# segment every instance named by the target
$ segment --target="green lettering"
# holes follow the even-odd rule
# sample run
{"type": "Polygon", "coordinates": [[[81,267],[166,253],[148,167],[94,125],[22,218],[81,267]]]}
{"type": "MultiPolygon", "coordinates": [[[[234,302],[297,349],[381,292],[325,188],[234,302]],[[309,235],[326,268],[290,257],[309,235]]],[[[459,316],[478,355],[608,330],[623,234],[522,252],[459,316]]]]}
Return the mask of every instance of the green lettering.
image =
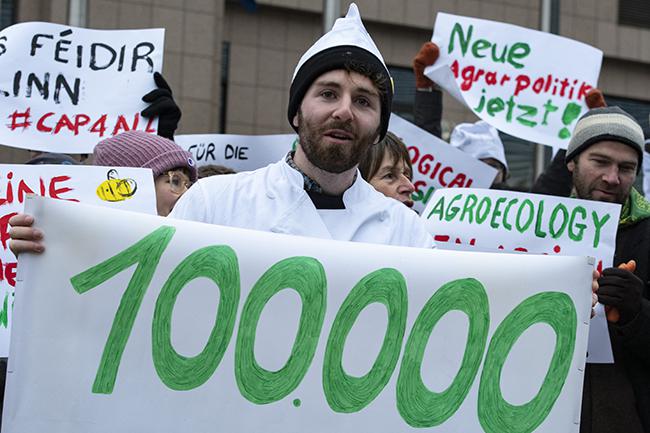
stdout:
{"type": "Polygon", "coordinates": [[[467,51],[472,34],[473,30],[473,26],[470,24],[466,38],[463,29],[460,23],[455,23],[452,29],[449,42],[448,49],[450,55],[454,50],[454,44],[455,36],[458,36],[459,42],[461,49],[462,56],[464,57],[467,51]]]}
{"type": "Polygon", "coordinates": [[[562,235],[568,224],[569,218],[569,214],[568,210],[564,204],[560,203],[554,209],[551,215],[549,225],[549,232],[551,236],[555,239],[559,238],[562,235]],[[555,230],[555,221],[557,217],[560,212],[561,212],[563,216],[562,223],[559,229],[555,230]]]}
{"type": "Polygon", "coordinates": [[[431,216],[435,214],[440,216],[439,217],[439,221],[443,219],[444,207],[444,196],[441,196],[437,203],[435,203],[432,209],[427,217],[427,219],[431,219],[431,216]]]}
{"type": "Polygon", "coordinates": [[[466,214],[468,214],[468,223],[472,224],[473,220],[473,216],[472,212],[477,202],[477,198],[475,194],[469,194],[466,198],[463,209],[460,219],[461,223],[463,221],[466,214]]]}
{"type": "Polygon", "coordinates": [[[490,47],[491,43],[488,41],[484,39],[480,39],[476,41],[475,41],[473,45],[472,46],[472,54],[477,58],[483,58],[487,56],[485,54],[481,54],[480,51],[490,47]]]}
{"type": "Polygon", "coordinates": [[[530,199],[524,199],[521,204],[518,210],[516,218],[515,225],[516,229],[521,233],[522,233],[528,229],[532,223],[533,220],[534,206],[530,199]],[[521,222],[521,216],[525,205],[529,208],[528,220],[522,225],[521,222]]]}
{"type": "Polygon", "coordinates": [[[484,197],[479,204],[476,213],[476,222],[481,225],[487,218],[491,209],[492,203],[490,197],[484,197]],[[481,213],[483,208],[485,208],[482,214],[481,213]]]}
{"type": "Polygon", "coordinates": [[[453,206],[451,205],[462,197],[462,194],[458,194],[451,199],[447,208],[447,211],[445,215],[445,219],[446,221],[450,221],[457,215],[460,210],[461,209],[457,206],[453,206]]]}
{"type": "Polygon", "coordinates": [[[240,278],[237,257],[233,249],[227,246],[209,246],[195,251],[181,262],[172,273],[164,285],[156,302],[152,325],[152,351],[154,366],[162,382],[172,390],[190,390],[202,385],[210,378],[220,363],[231,339],[235,323],[240,294],[240,278]],[[220,291],[220,300],[215,322],[207,342],[202,351],[197,356],[189,357],[181,355],[173,348],[171,340],[171,323],[174,306],[181,291],[189,282],[202,276],[213,281],[220,291]]]}
{"type": "Polygon", "coordinates": [[[526,57],[530,54],[531,50],[529,45],[525,43],[521,42],[516,42],[518,43],[513,44],[511,48],[508,53],[508,61],[511,65],[517,69],[520,69],[524,67],[523,63],[519,63],[514,60],[521,60],[526,57]]]}
{"type": "Polygon", "coordinates": [[[92,388],[92,393],[105,394],[112,394],[122,356],[143,298],[162,255],[176,231],[174,227],[162,226],[136,243],[112,257],[72,277],[70,281],[75,291],[80,294],[85,293],[137,263],[136,268],[121,299],[106,342],[92,388]]]}
{"type": "Polygon", "coordinates": [[[426,428],[442,424],[456,412],[466,397],[473,383],[481,363],[489,330],[489,302],[484,287],[478,280],[467,278],[452,281],[443,285],[429,299],[415,320],[405,347],[397,383],[397,407],[402,418],[411,426],[417,428],[426,428]],[[454,310],[464,312],[469,318],[469,327],[466,346],[461,365],[456,376],[447,389],[439,393],[429,390],[422,381],[421,372],[422,361],[429,338],[435,326],[446,313],[454,310]]]}
{"type": "Polygon", "coordinates": [[[545,238],[547,234],[543,231],[542,230],[542,223],[544,206],[544,202],[542,199],[539,203],[537,211],[537,215],[534,233],[537,237],[541,238],[545,238]]]}
{"type": "Polygon", "coordinates": [[[535,430],[548,416],[564,385],[570,368],[575,346],[577,315],[574,303],[568,295],[558,292],[543,292],[528,298],[511,311],[499,325],[492,337],[486,355],[480,381],[478,400],[478,414],[480,423],[486,433],[521,432],[529,433],[535,430]],[[538,393],[533,399],[522,405],[512,405],[503,398],[500,385],[503,367],[511,349],[522,334],[535,323],[546,323],[552,327],[556,335],[556,346],[548,370],[538,393]]]}
{"type": "Polygon", "coordinates": [[[499,229],[499,225],[496,221],[496,220],[500,215],[501,217],[501,213],[499,209],[500,205],[506,201],[508,199],[505,197],[499,197],[496,202],[495,206],[490,223],[490,226],[495,229],[499,229]]]}
{"type": "Polygon", "coordinates": [[[586,230],[586,224],[582,223],[575,223],[575,221],[577,214],[580,214],[583,221],[584,221],[587,215],[586,209],[582,206],[578,206],[573,209],[569,223],[569,228],[568,232],[570,239],[571,239],[577,242],[581,241],[583,239],[585,228],[586,230]],[[577,234],[573,230],[576,226],[579,230],[577,234]]]}
{"type": "Polygon", "coordinates": [[[600,240],[600,235],[602,227],[606,224],[609,220],[611,216],[610,214],[605,214],[601,220],[596,212],[597,211],[592,211],[592,219],[594,223],[595,231],[593,242],[593,247],[596,248],[598,247],[600,240]]]}
{"type": "Polygon", "coordinates": [[[336,412],[345,413],[357,412],[371,403],[384,388],[390,379],[399,359],[406,324],[408,301],[406,283],[401,273],[394,269],[385,268],[372,272],[357,283],[344,301],[335,318],[327,342],[323,364],[323,386],[325,395],[330,408],[336,412]],[[377,302],[386,306],[388,315],[388,324],[381,349],[370,371],[362,377],[351,376],[344,371],[342,360],[346,340],[360,313],[369,305],[377,302]]]}
{"type": "Polygon", "coordinates": [[[494,97],[496,98],[493,98],[488,101],[486,111],[487,109],[487,114],[494,117],[495,114],[500,112],[504,110],[505,106],[504,100],[499,97],[494,97]]]}
{"type": "Polygon", "coordinates": [[[513,199],[509,201],[504,211],[504,214],[502,223],[503,227],[507,229],[507,230],[511,232],[512,226],[511,224],[507,222],[508,215],[511,207],[518,202],[518,198],[513,198],[513,199]]]}
{"type": "Polygon", "coordinates": [[[298,386],[306,373],[315,353],[325,314],[327,284],[324,269],[318,260],[308,257],[293,257],[279,261],[262,275],[251,291],[241,313],[235,353],[235,377],[241,394],[248,400],[256,404],[267,404],[283,399],[298,386]],[[287,288],[295,290],[301,297],[302,309],[298,331],[289,358],[283,367],[276,371],[266,370],[257,363],[254,352],[256,330],[261,313],[268,302],[275,294],[287,288]]]}

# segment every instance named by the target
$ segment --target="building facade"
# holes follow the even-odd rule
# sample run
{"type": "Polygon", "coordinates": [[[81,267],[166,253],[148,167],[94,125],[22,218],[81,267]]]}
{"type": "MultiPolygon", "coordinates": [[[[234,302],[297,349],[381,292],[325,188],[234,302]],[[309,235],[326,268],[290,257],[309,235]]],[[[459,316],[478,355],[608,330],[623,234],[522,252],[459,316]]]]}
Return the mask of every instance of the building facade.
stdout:
{"type": "MultiPolygon", "coordinates": [[[[253,11],[237,0],[1,0],[0,10],[4,26],[12,22],[37,21],[68,23],[81,2],[86,27],[101,29],[124,29],[162,27],[166,30],[163,74],[171,85],[183,113],[178,133],[205,133],[262,134],[291,132],[286,113],[291,76],[299,57],[322,33],[322,0],[258,0],[253,11]]],[[[610,102],[621,104],[633,112],[647,130],[650,107],[650,3],[646,0],[560,0],[559,31],[561,35],[587,43],[603,50],[604,58],[599,85],[610,102]]],[[[409,117],[414,89],[411,62],[423,42],[429,40],[437,11],[506,22],[531,28],[540,28],[541,0],[356,0],[367,28],[381,51],[395,78],[397,90],[395,112],[409,117]]],[[[516,182],[525,187],[531,180],[533,147],[507,138],[508,156],[516,182]]],[[[445,94],[443,128],[448,133],[456,123],[476,120],[475,115],[445,94]]],[[[29,156],[28,152],[2,147],[0,151],[0,162],[24,162],[29,156]]],[[[341,12],[346,12],[350,0],[341,0],[341,12]]]]}

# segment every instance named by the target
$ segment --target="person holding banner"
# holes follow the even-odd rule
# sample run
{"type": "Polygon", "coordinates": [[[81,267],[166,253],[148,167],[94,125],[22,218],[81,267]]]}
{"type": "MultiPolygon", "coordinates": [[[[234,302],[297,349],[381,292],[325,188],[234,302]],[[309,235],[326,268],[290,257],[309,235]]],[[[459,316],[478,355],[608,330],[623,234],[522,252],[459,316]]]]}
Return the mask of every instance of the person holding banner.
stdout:
{"type": "Polygon", "coordinates": [[[397,200],[412,209],[414,203],[410,195],[416,190],[412,182],[413,170],[408,150],[403,141],[389,130],[385,137],[377,144],[369,148],[359,165],[359,170],[364,180],[368,182],[378,191],[386,196],[397,200]]]}
{"type": "Polygon", "coordinates": [[[597,293],[599,301],[606,307],[615,364],[586,364],[582,411],[581,432],[650,432],[650,203],[632,187],[641,166],[644,141],[642,129],[633,117],[618,107],[603,107],[590,110],[578,121],[566,153],[566,165],[572,175],[573,193],[577,198],[617,203],[623,206],[618,227],[614,263],[615,267],[603,270],[597,293]]]}

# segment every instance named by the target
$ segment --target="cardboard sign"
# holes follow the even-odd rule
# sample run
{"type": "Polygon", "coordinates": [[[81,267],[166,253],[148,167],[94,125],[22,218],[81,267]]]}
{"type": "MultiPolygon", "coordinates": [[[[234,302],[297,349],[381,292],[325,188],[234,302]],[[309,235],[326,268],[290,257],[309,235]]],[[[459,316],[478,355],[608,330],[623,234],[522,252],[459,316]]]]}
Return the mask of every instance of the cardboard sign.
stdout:
{"type": "Polygon", "coordinates": [[[500,130],[528,141],[566,149],[577,119],[586,112],[585,96],[588,91],[597,85],[602,59],[602,51],[583,43],[547,33],[498,22],[439,13],[435,23],[432,41],[440,47],[440,56],[436,63],[425,70],[425,74],[470,108],[477,115],[500,130]]]}
{"type": "Polygon", "coordinates": [[[143,119],[139,112],[147,106],[140,98],[155,88],[153,73],[162,69],[164,29],[118,30],[93,30],[42,22],[28,22],[13,25],[0,31],[0,118],[5,119],[0,124],[0,143],[14,147],[60,153],[92,153],[94,146],[101,140],[128,130],[157,131],[157,118],[143,119]]]}
{"type": "Polygon", "coordinates": [[[211,164],[222,165],[231,168],[237,172],[256,170],[278,161],[290,151],[298,137],[294,134],[259,135],[254,136],[223,134],[193,134],[189,135],[176,135],[174,141],[180,146],[191,153],[199,166],[211,164]]]}
{"type": "MultiPolygon", "coordinates": [[[[156,198],[151,170],[138,168],[117,168],[90,166],[52,165],[0,165],[0,357],[7,357],[9,350],[9,339],[12,320],[12,308],[16,283],[17,259],[9,249],[8,220],[16,214],[23,211],[23,206],[28,194],[35,194],[56,199],[74,202],[80,202],[108,207],[152,214],[156,214],[156,198]]],[[[83,242],[77,246],[89,244],[83,242]]]]}
{"type": "Polygon", "coordinates": [[[3,421],[3,433],[94,433],[110,431],[285,433],[467,431],[578,432],[585,352],[590,310],[592,265],[586,258],[472,253],[374,245],[280,235],[114,211],[37,198],[27,207],[52,245],[43,255],[21,255],[21,289],[18,293],[3,421]],[[80,242],[92,243],[93,249],[77,248],[80,242]],[[532,272],[545,278],[529,278],[532,272]]]}
{"type": "Polygon", "coordinates": [[[412,196],[415,211],[422,212],[429,201],[434,191],[440,188],[461,188],[465,187],[484,188],[489,188],[497,174],[497,170],[469,155],[451,146],[437,137],[420,128],[395,114],[391,114],[389,126],[389,130],[402,139],[407,146],[413,167],[413,181],[416,191],[412,196]]]}
{"type": "MultiPolygon", "coordinates": [[[[612,266],[616,244],[616,236],[621,207],[617,204],[586,200],[494,190],[463,189],[459,190],[440,190],[435,193],[428,207],[421,216],[439,248],[475,251],[496,251],[528,253],[550,255],[578,255],[595,257],[597,271],[612,266]]],[[[592,363],[612,363],[613,359],[603,308],[597,308],[597,317],[592,320],[588,361],[592,363]]]]}

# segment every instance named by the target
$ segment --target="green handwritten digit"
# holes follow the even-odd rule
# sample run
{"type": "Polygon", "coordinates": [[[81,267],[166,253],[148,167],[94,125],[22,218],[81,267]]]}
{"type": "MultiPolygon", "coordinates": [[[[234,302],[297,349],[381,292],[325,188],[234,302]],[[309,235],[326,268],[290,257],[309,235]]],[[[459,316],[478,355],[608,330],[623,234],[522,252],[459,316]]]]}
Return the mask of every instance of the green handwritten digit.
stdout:
{"type": "Polygon", "coordinates": [[[135,244],[103,262],[76,275],[70,280],[74,290],[81,294],[85,293],[137,263],[136,268],[121,299],[108,337],[105,345],[92,389],[92,393],[107,394],[112,393],[115,383],[122,355],[131,332],[138,311],[147,288],[163,253],[175,232],[175,227],[162,226],[139,241],[135,244]]]}
{"type": "Polygon", "coordinates": [[[397,270],[385,268],[375,271],[361,279],[350,292],[338,312],[331,329],[326,348],[323,369],[323,387],[329,405],[335,412],[348,413],[357,412],[372,402],[387,384],[399,359],[406,323],[408,301],[404,277],[397,270]],[[384,304],[388,312],[388,324],[381,349],[370,371],[362,377],[356,377],[346,374],[342,365],[342,358],[347,337],[359,315],[368,305],[376,302],[384,304]]]}
{"type": "Polygon", "coordinates": [[[501,323],[491,339],[481,376],[478,399],[478,413],[480,422],[486,433],[519,432],[532,432],[546,419],[562,389],[569,371],[575,346],[577,316],[574,303],[567,294],[556,292],[545,292],[530,297],[517,306],[501,323]],[[525,330],[537,323],[548,323],[556,333],[556,346],[550,365],[538,394],[527,403],[517,406],[510,404],[503,398],[500,387],[502,368],[512,347],[525,330]]]}
{"type": "Polygon", "coordinates": [[[176,390],[188,390],[198,387],[207,381],[218,367],[230,341],[235,323],[240,294],[240,280],[237,257],[234,251],[229,246],[209,246],[195,251],[178,265],[165,283],[157,300],[152,323],[152,352],[154,364],[159,377],[169,388],[176,390]],[[199,354],[193,357],[186,357],[177,353],[171,343],[171,319],[176,299],[181,291],[189,282],[198,277],[210,278],[220,289],[220,300],[215,322],[205,347],[199,354]]]}
{"type": "Polygon", "coordinates": [[[249,294],[241,314],[235,353],[235,373],[238,386],[242,395],[251,402],[258,404],[265,404],[280,400],[286,396],[298,386],[306,373],[315,353],[321,331],[326,309],[326,295],[327,285],[325,272],[320,262],[311,257],[293,257],[279,261],[261,276],[249,294]],[[283,367],[277,371],[270,371],[263,368],[256,361],[254,351],[256,332],[260,316],[268,301],[277,293],[286,288],[291,288],[301,296],[302,308],[298,332],[289,358],[283,367]]]}
{"type": "Polygon", "coordinates": [[[489,302],[483,285],[475,279],[468,278],[451,281],[439,288],[427,302],[416,319],[405,347],[397,383],[397,405],[401,416],[411,427],[424,428],[442,424],[456,412],[468,394],[480,366],[486,343],[489,329],[489,302]],[[456,376],[447,389],[439,393],[429,390],[423,382],[420,371],[427,343],[436,324],[446,313],[453,310],[458,310],[466,313],[469,319],[469,327],[466,347],[460,368],[456,376]]]}

